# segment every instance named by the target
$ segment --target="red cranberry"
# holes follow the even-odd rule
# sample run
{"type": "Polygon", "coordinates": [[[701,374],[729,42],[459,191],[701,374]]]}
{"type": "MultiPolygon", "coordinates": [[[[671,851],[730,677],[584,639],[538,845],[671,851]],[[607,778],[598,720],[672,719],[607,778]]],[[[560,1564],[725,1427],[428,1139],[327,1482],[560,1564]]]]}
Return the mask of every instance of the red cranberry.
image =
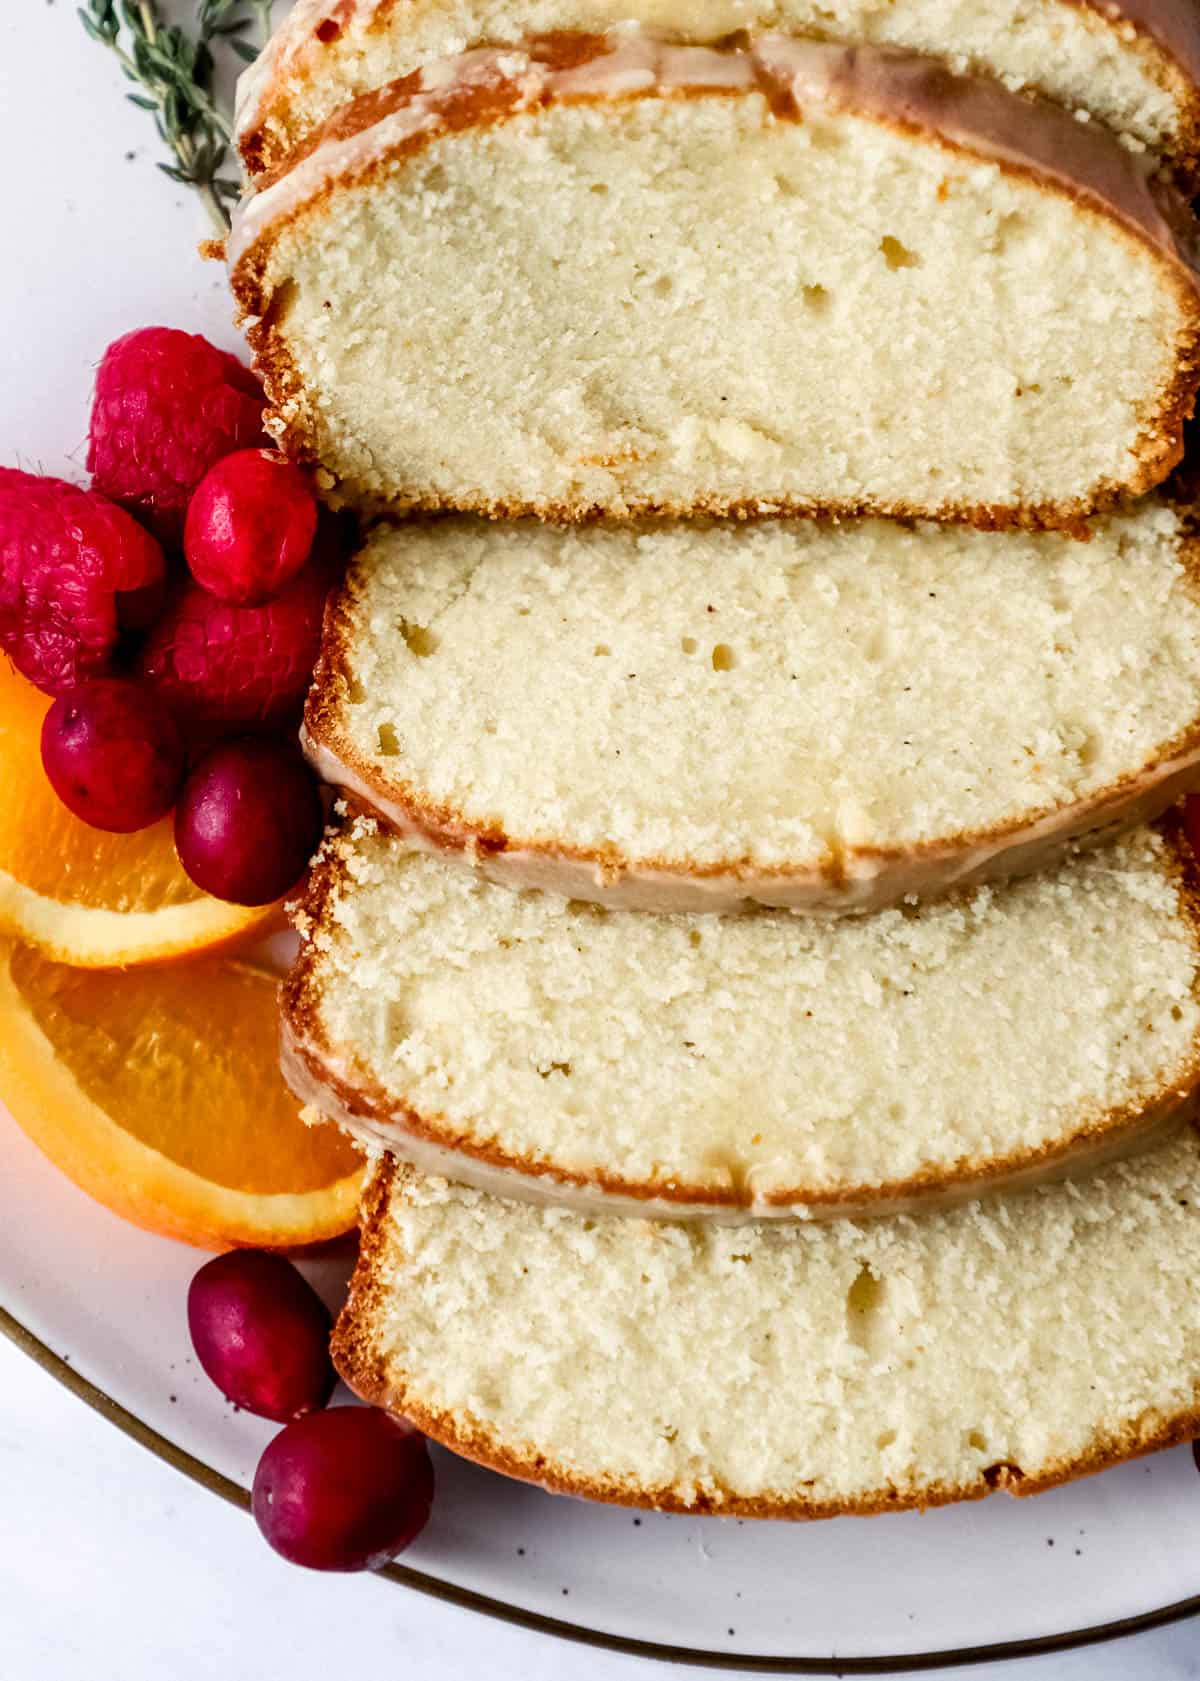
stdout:
{"type": "Polygon", "coordinates": [[[295,744],[282,738],[242,737],[216,745],[198,763],[185,783],[176,808],[175,841],[181,864],[193,881],[212,896],[237,904],[256,906],[274,902],[296,885],[319,842],[323,826],[323,812],[317,782],[295,744]]]}
{"type": "Polygon", "coordinates": [[[434,1472],[424,1439],[410,1426],[380,1411],[354,1407],[340,1407],[312,1414],[284,1428],[265,1451],[258,1465],[252,1491],[252,1510],[268,1544],[289,1561],[312,1569],[343,1572],[379,1568],[411,1543],[428,1521],[434,1492],[434,1472]]]}
{"type": "Polygon", "coordinates": [[[253,449],[229,454],[210,469],[195,492],[188,509],[184,541],[186,560],[198,584],[223,601],[238,605],[257,605],[275,596],[301,571],[312,549],[318,521],[317,504],[306,473],[276,452],[253,449]]]}
{"type": "Polygon", "coordinates": [[[125,834],[143,829],[163,818],[173,807],[186,771],[185,748],[179,728],[162,701],[143,685],[124,678],[95,679],[59,697],[44,717],[40,751],[45,772],[57,796],[73,814],[94,828],[125,834]]]}
{"type": "Polygon", "coordinates": [[[329,1356],[330,1315],[323,1302],[296,1268],[280,1255],[243,1249],[222,1255],[206,1263],[195,1275],[188,1290],[187,1313],[192,1343],[202,1368],[227,1399],[248,1412],[280,1422],[290,1421],[325,1406],[336,1380],[329,1356]]]}

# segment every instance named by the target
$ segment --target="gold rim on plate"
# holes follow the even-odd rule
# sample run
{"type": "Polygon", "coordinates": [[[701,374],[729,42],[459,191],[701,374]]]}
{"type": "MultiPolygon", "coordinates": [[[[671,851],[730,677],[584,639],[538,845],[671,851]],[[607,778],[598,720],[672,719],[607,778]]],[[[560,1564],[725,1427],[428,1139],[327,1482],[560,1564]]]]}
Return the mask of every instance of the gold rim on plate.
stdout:
{"type": "MultiPolygon", "coordinates": [[[[847,1676],[910,1673],[1056,1653],[1155,1629],[1200,1614],[1200,1593],[1153,1611],[1064,1633],[970,1647],[897,1656],[818,1658],[742,1655],[672,1645],[607,1633],[522,1608],[444,1581],[405,1565],[393,1564],[376,1573],[384,1579],[430,1597],[526,1629],[600,1649],[687,1666],[704,1666],[733,1672],[807,1676],[847,1676]]],[[[84,1376],[0,1305],[0,1333],[60,1384],[132,1440],[200,1486],[248,1514],[251,1495],[241,1485],[161,1434],[84,1376]]]]}

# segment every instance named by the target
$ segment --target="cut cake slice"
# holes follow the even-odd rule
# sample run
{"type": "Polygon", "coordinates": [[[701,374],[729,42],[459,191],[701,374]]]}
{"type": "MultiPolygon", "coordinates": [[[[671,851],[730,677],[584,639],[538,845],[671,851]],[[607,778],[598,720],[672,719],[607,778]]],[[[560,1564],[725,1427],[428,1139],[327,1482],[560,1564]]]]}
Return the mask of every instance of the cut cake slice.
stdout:
{"type": "Polygon", "coordinates": [[[842,1215],[976,1193],[1139,1149],[1177,1121],[1200,1076],[1200,929],[1186,843],[1177,826],[1141,831],[1035,878],[967,893],[929,906],[828,923],[765,910],[738,917],[641,915],[500,887],[380,831],[374,819],[359,818],[326,843],[297,919],[302,949],[283,990],[283,1067],[294,1092],[365,1142],[483,1188],[595,1209],[686,1216],[842,1215]]]}
{"type": "Polygon", "coordinates": [[[557,36],[519,50],[481,49],[345,107],[271,184],[241,202],[229,244],[230,279],[269,397],[268,426],[291,454],[319,463],[328,499],[370,511],[447,510],[574,520],[647,514],[873,513],[1059,528],[1160,482],[1178,458],[1197,383],[1198,280],[1190,259],[1197,226],[1180,199],[1103,128],[916,56],[760,35],[747,45],[672,47],[633,31],[607,37],[557,36]]]}
{"type": "Polygon", "coordinates": [[[298,0],[260,58],[243,76],[238,93],[238,141],[247,168],[254,174],[273,168],[344,102],[482,42],[512,46],[531,33],[601,32],[620,21],[645,25],[678,42],[711,43],[739,31],[773,29],[837,41],[901,47],[943,59],[951,69],[992,74],[1010,88],[1031,91],[1093,116],[1194,175],[1200,143],[1200,16],[1194,6],[1173,0],[1029,0],[1018,9],[1008,0],[890,0],[840,0],[836,7],[810,0],[594,0],[421,0],[298,0]]]}
{"type": "Polygon", "coordinates": [[[1200,566],[1189,514],[1153,500],[1134,513],[1095,520],[1087,544],[1056,534],[996,533],[876,522],[568,528],[463,519],[377,529],[328,612],[322,656],[307,711],[306,747],[320,774],[372,807],[415,844],[459,853],[493,879],[627,908],[731,911],[754,901],[814,912],[863,911],[1050,864],[1069,842],[1157,816],[1200,776],[1200,566]]]}
{"type": "Polygon", "coordinates": [[[494,1198],[386,1162],[370,1190],[359,1267],[333,1341],[338,1370],[363,1399],[402,1414],[459,1454],[562,1493],[666,1510],[802,1518],[930,1506],[1004,1490],[1025,1495],[1197,1434],[1200,1426],[1200,1155],[1191,1129],[1161,1149],[1088,1178],[912,1218],[741,1228],[591,1218],[494,1198]]]}

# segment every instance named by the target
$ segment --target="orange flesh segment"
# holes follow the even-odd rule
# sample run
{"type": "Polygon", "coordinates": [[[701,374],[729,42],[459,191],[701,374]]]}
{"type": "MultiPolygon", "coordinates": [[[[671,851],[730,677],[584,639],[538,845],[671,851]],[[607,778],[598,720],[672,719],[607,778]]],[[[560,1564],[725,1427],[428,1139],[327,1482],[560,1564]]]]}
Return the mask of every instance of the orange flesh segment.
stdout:
{"type": "Polygon", "coordinates": [[[202,897],[175,860],[170,818],[133,835],[109,835],[80,822],[58,801],[41,768],[39,731],[52,700],[24,681],[0,659],[0,784],[5,790],[4,809],[0,816],[0,867],[36,891],[79,904],[117,909],[148,909],[202,897]]]}
{"type": "Polygon", "coordinates": [[[45,777],[40,758],[40,728],[52,701],[21,678],[0,655],[0,883],[0,922],[18,936],[35,940],[64,960],[93,964],[119,964],[173,957],[218,945],[264,925],[276,914],[272,907],[250,910],[213,901],[189,880],[176,858],[171,817],[142,832],[120,836],[93,829],[72,815],[57,798],[45,777]],[[113,920],[122,915],[131,917],[127,926],[113,920]]]}
{"type": "Polygon", "coordinates": [[[10,964],[13,981],[41,1030],[86,1096],[137,1139],[214,1184],[254,1193],[304,1192],[325,1186],[355,1171],[361,1158],[334,1127],[305,1127],[276,1067],[277,1009],[275,979],[249,965],[221,957],[200,958],[183,967],[134,970],[117,977],[103,971],[77,970],[48,961],[28,948],[17,948],[10,964]]]}

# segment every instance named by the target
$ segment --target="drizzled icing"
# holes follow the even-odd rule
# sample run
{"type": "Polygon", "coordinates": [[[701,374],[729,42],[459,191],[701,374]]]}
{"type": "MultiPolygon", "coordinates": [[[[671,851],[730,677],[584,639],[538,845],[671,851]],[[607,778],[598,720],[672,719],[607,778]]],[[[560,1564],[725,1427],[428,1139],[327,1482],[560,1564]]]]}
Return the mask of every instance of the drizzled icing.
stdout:
{"type": "MultiPolygon", "coordinates": [[[[1200,83],[1200,9],[1195,0],[1067,0],[1071,4],[1114,21],[1126,21],[1147,35],[1175,60],[1190,78],[1200,83]]],[[[371,16],[378,11],[382,0],[372,0],[371,16]]]]}
{"type": "MultiPolygon", "coordinates": [[[[286,84],[291,64],[305,55],[325,27],[334,30],[326,43],[331,49],[352,27],[356,35],[384,27],[396,7],[395,0],[298,0],[284,26],[277,31],[258,60],[244,72],[238,87],[238,131],[246,135],[264,120],[273,101],[286,99],[286,84]]],[[[1200,7],[1192,0],[1061,0],[1062,4],[1100,17],[1120,28],[1122,24],[1153,41],[1191,80],[1200,83],[1200,7]]],[[[653,6],[652,15],[641,20],[646,27],[670,27],[676,38],[711,39],[743,25],[754,26],[754,17],[722,13],[719,18],[682,0],[677,20],[671,7],[653,6]]],[[[584,5],[577,24],[582,31],[603,27],[610,21],[584,5]]],[[[633,2],[632,11],[645,11],[645,0],[633,2]]],[[[785,23],[783,17],[762,22],[785,23]]]]}
{"type": "Polygon", "coordinates": [[[885,48],[836,45],[773,32],[753,38],[747,45],[681,46],[626,27],[603,37],[561,33],[507,48],[479,48],[427,67],[347,104],[239,205],[228,245],[231,270],[269,229],[335,184],[349,182],[381,160],[450,130],[500,121],[520,112],[571,102],[762,93],[778,119],[803,121],[806,109],[854,113],[933,137],[979,158],[1053,182],[1059,189],[1099,204],[1138,234],[1190,268],[1197,229],[1178,194],[1150,176],[1153,160],[1127,150],[1101,126],[1079,121],[1056,105],[1015,94],[989,78],[956,74],[924,55],[885,48]]]}
{"type": "Polygon", "coordinates": [[[358,10],[369,23],[379,13],[381,0],[369,0],[369,6],[361,0],[297,0],[284,24],[274,32],[258,58],[244,70],[238,80],[236,100],[236,125],[239,132],[244,132],[261,118],[276,78],[300,47],[316,35],[322,24],[347,22],[358,10]]]}

